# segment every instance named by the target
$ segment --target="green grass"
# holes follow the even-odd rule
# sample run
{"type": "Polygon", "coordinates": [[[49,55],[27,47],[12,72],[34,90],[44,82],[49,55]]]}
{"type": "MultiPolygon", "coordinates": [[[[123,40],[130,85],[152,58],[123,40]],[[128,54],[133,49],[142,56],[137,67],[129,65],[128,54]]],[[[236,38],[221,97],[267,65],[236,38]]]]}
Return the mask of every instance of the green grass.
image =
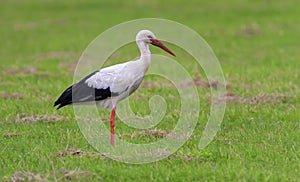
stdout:
{"type": "MultiPolygon", "coordinates": [[[[1,58],[0,71],[0,135],[0,175],[4,181],[18,172],[31,172],[49,180],[59,180],[63,178],[63,170],[74,172],[85,171],[94,174],[93,176],[76,175],[70,178],[76,180],[131,181],[135,180],[150,181],[294,181],[300,180],[300,109],[299,78],[300,3],[296,0],[274,1],[247,1],[241,0],[200,2],[195,0],[187,2],[179,1],[117,1],[99,2],[95,0],[77,1],[1,0],[0,5],[0,52],[1,58]],[[145,165],[132,165],[121,163],[95,155],[87,155],[97,151],[84,139],[74,118],[72,106],[58,111],[51,107],[53,102],[66,87],[72,83],[73,74],[72,70],[61,65],[68,63],[76,63],[81,53],[96,36],[108,28],[124,21],[146,17],[167,18],[189,26],[201,34],[214,50],[220,61],[227,81],[230,85],[228,91],[243,97],[252,97],[263,94],[288,94],[292,97],[282,99],[278,98],[276,105],[271,102],[255,104],[234,102],[227,105],[225,116],[221,128],[213,142],[202,151],[197,148],[209,111],[209,106],[205,101],[206,95],[211,91],[207,88],[198,88],[202,105],[198,124],[192,138],[182,148],[165,160],[145,165]],[[55,123],[43,121],[32,123],[18,123],[18,117],[37,115],[64,116],[68,117],[55,123]],[[6,70],[30,68],[47,74],[25,74],[19,73],[9,74],[6,70]],[[58,158],[57,153],[67,149],[80,149],[84,155],[68,155],[58,158]],[[17,99],[11,98],[4,99],[5,93],[19,93],[23,96],[17,99]],[[8,133],[20,134],[10,137],[8,133]],[[53,57],[54,53],[64,53],[53,57]]],[[[150,96],[156,93],[163,95],[171,94],[176,96],[177,92],[170,88],[153,87],[149,89],[142,88],[132,96],[131,103],[135,111],[142,115],[150,110],[140,96],[150,96]]],[[[177,118],[178,101],[168,98],[168,114],[157,128],[167,131],[171,130],[177,118]]],[[[139,56],[134,44],[124,48],[125,53],[111,59],[112,63],[123,57],[139,56]]],[[[198,73],[204,77],[200,68],[194,66],[191,59],[186,56],[186,66],[196,77],[198,73]]],[[[125,134],[136,131],[117,121],[116,133],[125,134]]],[[[154,137],[124,138],[132,142],[145,142],[159,140],[154,137]]],[[[108,118],[109,111],[101,110],[101,117],[108,118]]],[[[161,82],[159,78],[147,77],[146,79],[161,82]]]]}

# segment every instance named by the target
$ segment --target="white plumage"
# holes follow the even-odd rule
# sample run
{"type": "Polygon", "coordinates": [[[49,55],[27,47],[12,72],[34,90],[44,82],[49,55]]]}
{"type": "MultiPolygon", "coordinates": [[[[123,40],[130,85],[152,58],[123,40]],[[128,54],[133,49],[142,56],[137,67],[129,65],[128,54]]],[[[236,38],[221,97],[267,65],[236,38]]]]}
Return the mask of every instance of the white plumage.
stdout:
{"type": "Polygon", "coordinates": [[[77,83],[71,86],[65,90],[55,103],[54,106],[58,105],[58,109],[67,105],[76,104],[84,104],[96,101],[97,105],[104,108],[111,109],[112,111],[110,122],[111,124],[111,144],[114,145],[114,124],[115,110],[118,103],[120,101],[127,97],[131,94],[138,88],[142,81],[150,65],[151,59],[151,55],[149,47],[149,43],[150,44],[157,46],[174,56],[176,55],[173,53],[160,42],[156,38],[152,32],[148,30],[142,30],[137,34],[136,38],[136,42],[139,48],[141,55],[138,60],[131,61],[124,63],[104,68],[89,75],[77,83]]]}
{"type": "Polygon", "coordinates": [[[109,97],[104,100],[97,101],[97,105],[98,105],[104,108],[111,109],[116,106],[117,103],[128,96],[136,90],[142,81],[145,74],[149,66],[148,63],[141,62],[141,60],[135,60],[137,61],[132,61],[121,64],[116,65],[102,69],[86,80],[85,83],[90,87],[98,89],[105,89],[110,88],[110,93],[116,93],[117,95],[113,97],[109,97]]]}

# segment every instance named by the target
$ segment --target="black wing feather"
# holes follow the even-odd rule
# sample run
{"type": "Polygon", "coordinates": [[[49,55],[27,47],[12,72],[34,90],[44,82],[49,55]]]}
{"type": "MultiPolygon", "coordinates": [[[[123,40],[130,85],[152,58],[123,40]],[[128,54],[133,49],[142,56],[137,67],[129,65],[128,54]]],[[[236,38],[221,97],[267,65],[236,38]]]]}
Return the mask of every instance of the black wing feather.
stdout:
{"type": "Polygon", "coordinates": [[[88,78],[95,74],[95,73],[99,71],[95,71],[77,83],[67,88],[61,95],[54,104],[54,106],[58,106],[57,110],[58,109],[67,105],[69,105],[75,103],[79,103],[93,101],[97,101],[106,99],[106,98],[118,95],[119,94],[113,93],[111,92],[109,87],[105,89],[99,89],[91,87],[88,86],[85,82],[88,78]]]}

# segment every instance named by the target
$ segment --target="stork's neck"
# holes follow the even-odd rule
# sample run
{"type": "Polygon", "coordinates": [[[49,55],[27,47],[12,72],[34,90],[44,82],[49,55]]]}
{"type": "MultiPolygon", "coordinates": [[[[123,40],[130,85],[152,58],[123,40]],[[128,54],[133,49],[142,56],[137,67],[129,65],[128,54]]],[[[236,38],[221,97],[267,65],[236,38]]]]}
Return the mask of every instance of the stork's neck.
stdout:
{"type": "Polygon", "coordinates": [[[149,48],[149,44],[145,43],[144,41],[138,40],[137,43],[138,46],[141,54],[141,58],[140,60],[148,62],[150,62],[151,57],[151,53],[149,48]]]}

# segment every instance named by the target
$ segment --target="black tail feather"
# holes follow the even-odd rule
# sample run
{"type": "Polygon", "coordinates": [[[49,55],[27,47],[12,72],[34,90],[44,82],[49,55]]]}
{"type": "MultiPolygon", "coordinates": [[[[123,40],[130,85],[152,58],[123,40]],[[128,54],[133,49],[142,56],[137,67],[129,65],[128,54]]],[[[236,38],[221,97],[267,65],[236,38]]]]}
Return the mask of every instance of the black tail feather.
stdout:
{"type": "Polygon", "coordinates": [[[72,103],[72,87],[74,86],[71,86],[67,88],[61,95],[54,104],[54,107],[58,105],[57,109],[59,109],[67,105],[73,104],[72,103]]]}
{"type": "Polygon", "coordinates": [[[53,107],[57,106],[58,105],[57,109],[59,109],[67,105],[73,104],[72,103],[72,91],[74,87],[75,89],[79,86],[77,85],[83,84],[86,80],[87,79],[91,76],[95,74],[98,71],[96,71],[92,73],[87,76],[79,82],[78,83],[71,86],[67,88],[55,102],[53,107]]]}
{"type": "Polygon", "coordinates": [[[99,89],[88,86],[89,85],[85,83],[85,80],[94,74],[96,73],[94,72],[83,79],[79,82],[67,88],[61,95],[54,104],[54,107],[58,105],[57,109],[59,109],[67,105],[70,105],[74,103],[79,103],[86,102],[103,100],[109,97],[116,96],[119,94],[117,93],[113,93],[110,91],[110,87],[108,87],[104,89],[99,89]]]}

